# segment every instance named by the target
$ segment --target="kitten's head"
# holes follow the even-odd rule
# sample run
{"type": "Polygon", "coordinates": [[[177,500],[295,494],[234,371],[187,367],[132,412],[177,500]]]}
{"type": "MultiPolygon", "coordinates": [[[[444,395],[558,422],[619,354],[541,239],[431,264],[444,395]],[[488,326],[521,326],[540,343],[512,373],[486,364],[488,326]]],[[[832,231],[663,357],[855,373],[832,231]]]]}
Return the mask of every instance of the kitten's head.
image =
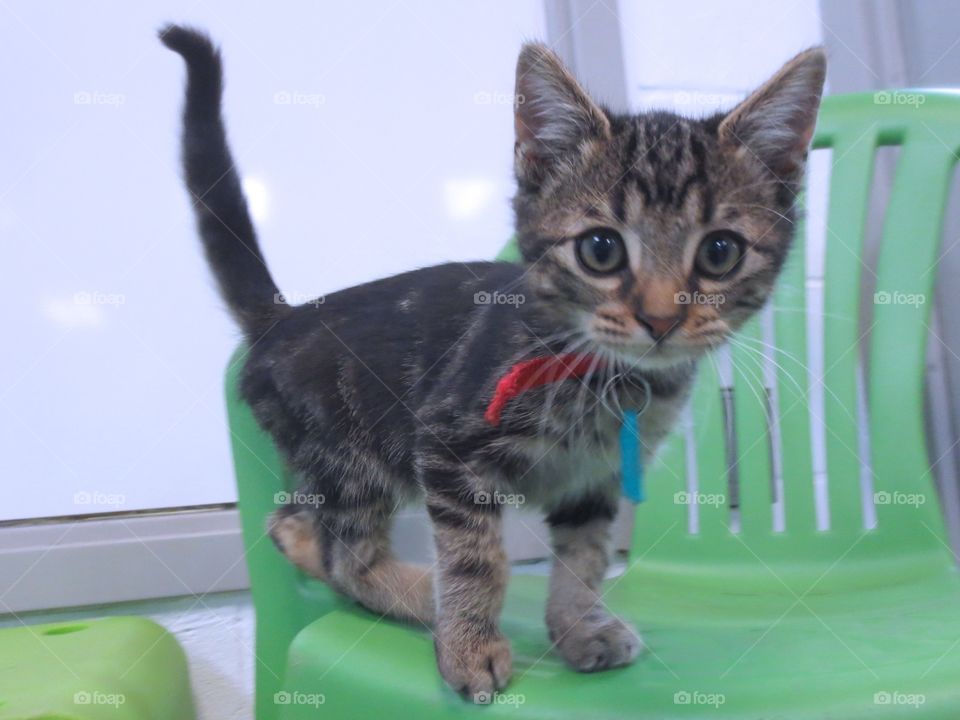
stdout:
{"type": "Polygon", "coordinates": [[[688,361],[723,340],[764,304],[791,245],[795,206],[824,82],[826,58],[818,47],[800,54],[732,111],[703,119],[690,119],[663,112],[619,116],[594,103],[548,47],[532,43],[522,49],[517,68],[516,142],[515,166],[519,189],[514,200],[520,249],[528,268],[529,283],[541,302],[590,339],[621,357],[652,367],[688,361]]]}

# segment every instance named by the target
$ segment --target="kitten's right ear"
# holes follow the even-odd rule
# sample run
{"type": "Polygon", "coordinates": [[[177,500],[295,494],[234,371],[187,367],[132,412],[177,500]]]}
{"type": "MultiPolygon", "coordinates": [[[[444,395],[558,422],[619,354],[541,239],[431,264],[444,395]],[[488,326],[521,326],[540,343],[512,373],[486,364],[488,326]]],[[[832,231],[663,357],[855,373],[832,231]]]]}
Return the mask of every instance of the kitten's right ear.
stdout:
{"type": "Polygon", "coordinates": [[[608,137],[610,133],[609,121],[602,109],[593,102],[552,50],[540,43],[528,43],[523,46],[517,62],[515,103],[516,171],[519,179],[536,183],[560,160],[569,153],[576,150],[584,139],[608,137]]]}

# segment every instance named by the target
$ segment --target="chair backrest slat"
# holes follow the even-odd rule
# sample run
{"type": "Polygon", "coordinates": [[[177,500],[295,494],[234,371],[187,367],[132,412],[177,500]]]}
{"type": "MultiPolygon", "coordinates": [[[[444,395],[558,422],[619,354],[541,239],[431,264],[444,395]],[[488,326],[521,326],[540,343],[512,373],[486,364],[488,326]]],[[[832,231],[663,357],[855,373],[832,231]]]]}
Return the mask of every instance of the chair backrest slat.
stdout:
{"type": "Polygon", "coordinates": [[[823,296],[823,376],[818,390],[823,396],[822,424],[826,449],[828,502],[831,519],[830,527],[834,533],[859,533],[862,526],[858,436],[856,376],[860,355],[860,283],[864,274],[871,271],[864,266],[867,218],[870,202],[877,132],[876,124],[866,127],[851,127],[831,138],[832,156],[831,188],[826,227],[823,296]]]}
{"type": "Polygon", "coordinates": [[[720,385],[715,357],[702,364],[693,396],[693,409],[694,433],[696,440],[696,473],[698,492],[697,497],[689,498],[690,503],[695,503],[699,519],[699,532],[701,537],[708,538],[725,537],[729,532],[729,523],[726,455],[724,445],[724,433],[723,412],[719,390],[720,385]]]}
{"type": "Polygon", "coordinates": [[[892,533],[891,546],[905,542],[914,548],[920,539],[943,538],[936,494],[925,451],[923,391],[926,347],[943,218],[959,137],[952,127],[952,147],[946,147],[936,130],[912,128],[904,139],[882,237],[883,245],[878,265],[874,325],[870,341],[870,363],[869,398],[875,491],[890,501],[877,504],[878,523],[881,533],[892,533]]]}
{"type": "Polygon", "coordinates": [[[759,315],[751,320],[742,330],[732,352],[734,369],[735,409],[738,454],[737,465],[739,484],[739,513],[742,532],[752,535],[771,529],[773,496],[771,491],[772,463],[769,438],[770,420],[767,415],[770,389],[765,382],[765,360],[767,349],[764,344],[759,315]]]}
{"type": "Polygon", "coordinates": [[[808,411],[809,384],[807,379],[808,349],[806,310],[806,243],[805,222],[798,224],[793,248],[782,272],[774,297],[775,327],[775,344],[779,351],[775,356],[778,363],[779,428],[783,438],[782,456],[785,516],[785,534],[792,539],[806,537],[815,531],[810,418],[808,411]]]}

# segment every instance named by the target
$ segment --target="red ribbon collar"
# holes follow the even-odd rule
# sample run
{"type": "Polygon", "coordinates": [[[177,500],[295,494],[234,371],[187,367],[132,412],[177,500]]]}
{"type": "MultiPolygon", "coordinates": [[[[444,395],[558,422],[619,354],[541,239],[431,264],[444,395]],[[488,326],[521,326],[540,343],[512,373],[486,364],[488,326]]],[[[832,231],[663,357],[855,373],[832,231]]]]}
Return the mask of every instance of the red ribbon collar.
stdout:
{"type": "Polygon", "coordinates": [[[498,382],[493,396],[484,414],[485,420],[493,426],[499,425],[503,409],[509,401],[528,390],[540,386],[573,378],[582,378],[589,372],[591,367],[597,368],[602,365],[602,361],[598,363],[596,357],[590,354],[566,353],[535,358],[515,364],[498,382]]]}

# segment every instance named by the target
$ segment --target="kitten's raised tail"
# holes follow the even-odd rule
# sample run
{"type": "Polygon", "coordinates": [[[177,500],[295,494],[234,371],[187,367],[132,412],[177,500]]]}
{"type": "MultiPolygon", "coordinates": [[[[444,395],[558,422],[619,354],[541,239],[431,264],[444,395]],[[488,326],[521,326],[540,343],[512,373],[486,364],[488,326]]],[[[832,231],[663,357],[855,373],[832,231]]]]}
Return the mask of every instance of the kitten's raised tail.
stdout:
{"type": "Polygon", "coordinates": [[[222,73],[220,53],[206,34],[181,26],[169,25],[158,31],[162,43],[183,57],[187,67],[186,99],[183,114],[182,157],[186,183],[192,197],[199,232],[222,294],[248,338],[253,342],[269,329],[279,316],[289,311],[264,261],[248,211],[238,175],[228,147],[221,113],[222,73]]]}

